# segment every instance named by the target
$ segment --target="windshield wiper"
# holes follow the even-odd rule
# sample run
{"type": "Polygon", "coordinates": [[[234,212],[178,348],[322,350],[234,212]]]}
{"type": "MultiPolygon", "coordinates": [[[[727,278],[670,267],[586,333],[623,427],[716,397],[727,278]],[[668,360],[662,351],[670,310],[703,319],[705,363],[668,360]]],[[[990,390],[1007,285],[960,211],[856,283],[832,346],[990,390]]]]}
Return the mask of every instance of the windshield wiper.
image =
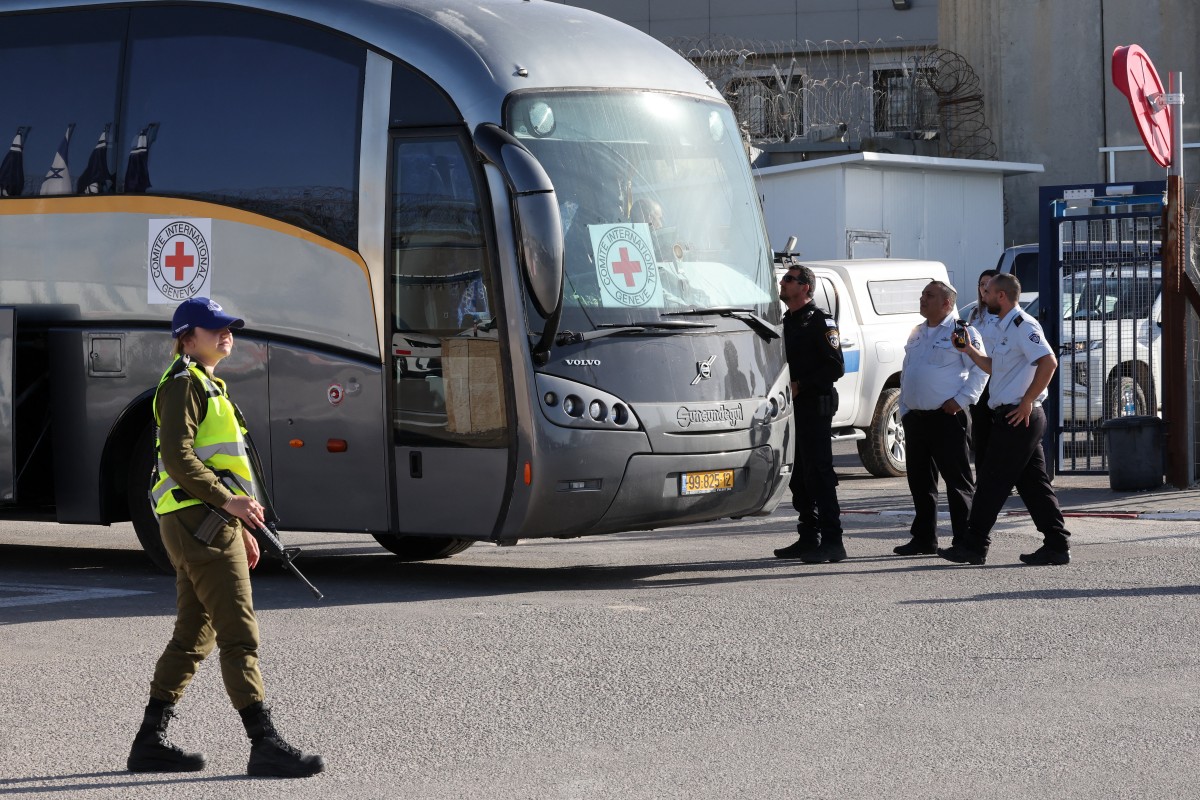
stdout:
{"type": "Polygon", "coordinates": [[[561,332],[556,339],[556,344],[560,346],[568,344],[573,344],[614,335],[626,335],[644,333],[655,330],[669,331],[682,330],[691,330],[716,327],[708,323],[669,320],[656,320],[651,321],[628,323],[601,323],[596,326],[597,330],[586,332],[575,332],[567,330],[561,332]]]}
{"type": "Polygon", "coordinates": [[[695,308],[682,311],[666,312],[662,316],[698,316],[714,314],[739,320],[744,322],[764,339],[770,341],[780,337],[780,334],[776,327],[750,309],[741,308],[730,306],[713,306],[715,307],[695,308]]]}

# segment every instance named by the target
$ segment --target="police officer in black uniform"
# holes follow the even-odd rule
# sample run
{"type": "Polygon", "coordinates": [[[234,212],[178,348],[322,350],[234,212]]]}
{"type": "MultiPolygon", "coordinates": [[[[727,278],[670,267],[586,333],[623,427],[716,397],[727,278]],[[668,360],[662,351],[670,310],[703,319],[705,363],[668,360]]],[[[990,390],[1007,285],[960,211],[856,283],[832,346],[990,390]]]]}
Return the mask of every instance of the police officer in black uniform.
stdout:
{"type": "Polygon", "coordinates": [[[840,521],[840,509],[836,493],[837,480],[832,461],[832,419],[839,403],[834,384],[845,372],[836,321],[818,307],[812,299],[816,278],[809,268],[794,263],[780,281],[780,297],[788,309],[783,322],[784,341],[790,372],[796,424],[795,456],[790,486],[798,519],[798,540],[791,545],[774,551],[777,558],[798,558],[807,563],[837,562],[846,558],[840,521]]]}

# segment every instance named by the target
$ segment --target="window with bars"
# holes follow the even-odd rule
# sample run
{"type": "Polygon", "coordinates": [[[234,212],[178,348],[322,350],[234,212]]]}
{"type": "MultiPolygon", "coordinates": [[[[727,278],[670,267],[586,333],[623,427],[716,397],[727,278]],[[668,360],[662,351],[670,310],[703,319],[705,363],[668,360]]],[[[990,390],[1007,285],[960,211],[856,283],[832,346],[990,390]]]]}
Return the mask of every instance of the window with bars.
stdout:
{"type": "Polygon", "coordinates": [[[744,77],[732,82],[725,92],[726,99],[739,121],[746,129],[751,138],[787,141],[801,134],[804,130],[802,89],[804,79],[799,75],[792,75],[782,79],[773,73],[759,76],[744,77]]]}
{"type": "Polygon", "coordinates": [[[931,68],[893,68],[873,70],[874,94],[874,133],[932,133],[938,130],[938,100],[934,85],[937,73],[931,68]]]}

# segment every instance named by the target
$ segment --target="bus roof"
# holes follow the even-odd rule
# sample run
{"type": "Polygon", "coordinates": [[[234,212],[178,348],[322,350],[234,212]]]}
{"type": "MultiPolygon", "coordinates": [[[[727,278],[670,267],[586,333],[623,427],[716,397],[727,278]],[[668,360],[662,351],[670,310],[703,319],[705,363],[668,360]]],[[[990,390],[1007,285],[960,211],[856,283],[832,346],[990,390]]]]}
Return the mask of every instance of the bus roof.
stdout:
{"type": "MultiPolygon", "coordinates": [[[[502,99],[515,90],[594,87],[666,90],[720,98],[701,72],[657,40],[615,20],[587,10],[541,0],[263,0],[221,1],[217,6],[255,9],[305,20],[341,32],[412,65],[446,89],[471,127],[483,122],[499,122],[502,99]]],[[[115,5],[111,0],[8,0],[5,11],[148,5],[158,0],[126,0],[115,5]]]]}

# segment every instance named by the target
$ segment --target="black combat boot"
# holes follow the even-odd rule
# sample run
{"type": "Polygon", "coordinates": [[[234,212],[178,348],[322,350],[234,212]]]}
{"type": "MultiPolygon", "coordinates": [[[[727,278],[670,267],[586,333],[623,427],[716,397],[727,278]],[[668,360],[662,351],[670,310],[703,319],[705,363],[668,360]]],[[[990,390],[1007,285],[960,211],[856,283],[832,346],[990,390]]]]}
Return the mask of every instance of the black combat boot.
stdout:
{"type": "Polygon", "coordinates": [[[822,533],[821,545],[814,550],[801,554],[799,557],[802,562],[811,564],[828,562],[836,563],[846,559],[847,555],[841,535],[834,536],[822,533]]]}
{"type": "Polygon", "coordinates": [[[816,550],[820,544],[820,534],[814,530],[798,526],[799,537],[797,541],[783,548],[775,549],[773,554],[779,559],[791,559],[798,558],[805,554],[816,550]]]}
{"type": "Polygon", "coordinates": [[[142,724],[135,737],[127,762],[127,768],[132,772],[184,772],[199,771],[205,767],[206,759],[203,754],[186,752],[168,740],[166,733],[169,720],[175,716],[174,705],[152,697],[145,710],[142,724]]]}
{"type": "Polygon", "coordinates": [[[269,708],[259,701],[239,711],[252,745],[247,769],[248,775],[264,777],[306,777],[322,772],[325,768],[324,760],[320,755],[306,754],[286,742],[274,727],[269,708]]]}

